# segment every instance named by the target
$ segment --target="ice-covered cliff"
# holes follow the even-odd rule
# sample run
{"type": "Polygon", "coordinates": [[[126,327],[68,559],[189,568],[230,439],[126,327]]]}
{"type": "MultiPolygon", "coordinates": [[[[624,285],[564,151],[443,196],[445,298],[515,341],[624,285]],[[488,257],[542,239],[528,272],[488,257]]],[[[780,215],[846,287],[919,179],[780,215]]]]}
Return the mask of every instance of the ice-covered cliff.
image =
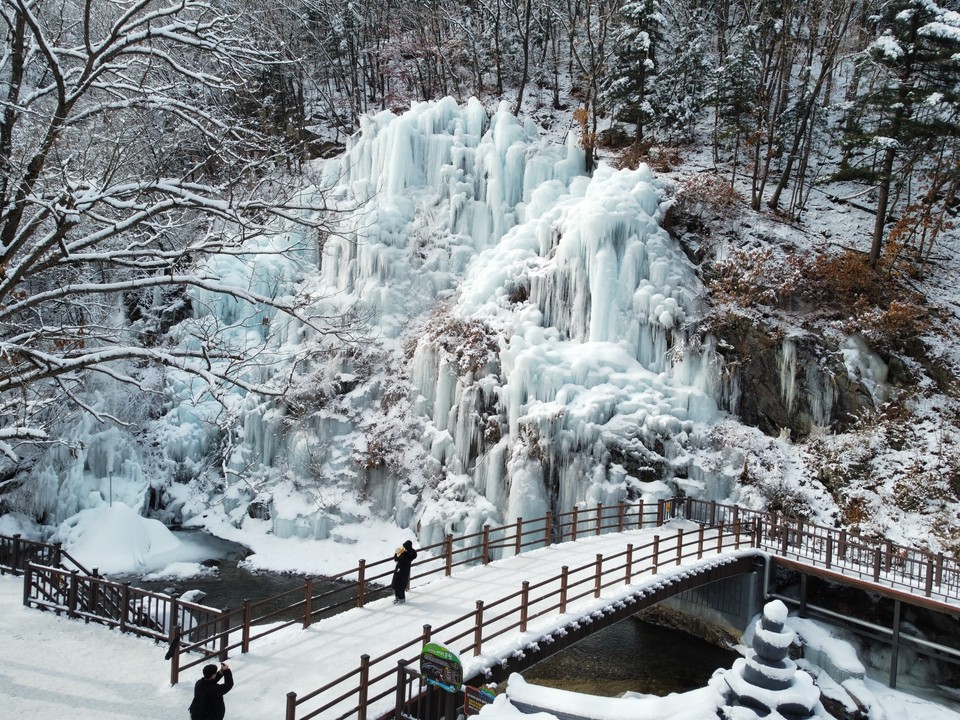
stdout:
{"type": "Polygon", "coordinates": [[[425,544],[446,533],[583,506],[671,495],[678,489],[722,500],[731,495],[738,464],[696,462],[690,453],[720,416],[731,389],[714,348],[688,331],[699,316],[701,289],[691,264],[661,225],[669,199],[649,169],[616,170],[602,165],[588,178],[577,144],[549,142],[503,108],[491,115],[475,99],[462,106],[450,99],[416,106],[399,116],[387,112],[368,118],[341,157],[324,162],[306,195],[330,208],[320,229],[296,224],[248,243],[243,253],[221,256],[206,270],[265,296],[297,303],[303,322],[227,296],[197,293],[190,298],[193,315],[170,332],[181,343],[215,325],[236,345],[258,349],[257,381],[292,382],[282,398],[266,398],[229,388],[212,397],[197,379],[169,371],[155,380],[165,393],[164,405],[135,432],[76,424],[74,451],[53,453],[34,466],[40,489],[33,508],[53,521],[106,500],[107,484],[127,503],[171,521],[201,524],[212,514],[240,524],[267,523],[275,535],[322,538],[337,534],[337,527],[375,514],[416,529],[425,544]]]}

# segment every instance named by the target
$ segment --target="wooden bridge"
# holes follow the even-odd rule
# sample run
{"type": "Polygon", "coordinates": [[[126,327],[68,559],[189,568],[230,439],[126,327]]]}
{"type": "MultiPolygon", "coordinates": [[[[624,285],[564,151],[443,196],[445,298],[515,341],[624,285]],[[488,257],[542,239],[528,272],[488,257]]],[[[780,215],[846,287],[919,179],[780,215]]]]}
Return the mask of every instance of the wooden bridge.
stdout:
{"type": "Polygon", "coordinates": [[[275,681],[299,690],[277,698],[277,715],[290,720],[314,719],[454,717],[421,682],[413,662],[426,642],[440,642],[462,657],[465,677],[480,682],[526,666],[546,653],[541,646],[559,647],[689,588],[754,569],[757,560],[780,564],[951,615],[960,616],[960,567],[955,559],[886,542],[876,542],[795,519],[690,498],[648,504],[622,504],[513,522],[423,548],[412,579],[414,600],[406,606],[385,606],[372,614],[365,607],[378,598],[393,568],[391,559],[359,566],[334,578],[334,589],[316,593],[310,580],[300,589],[231,611],[222,611],[112,582],[76,566],[66,570],[51,561],[58,549],[13,538],[0,538],[0,564],[24,572],[24,604],[105,623],[170,643],[170,681],[176,684],[182,671],[235,652],[246,653],[245,665],[256,665],[259,652],[286,653],[295,668],[297,654],[323,638],[346,637],[363,652],[354,666],[334,652],[327,662],[313,663],[303,678],[292,672],[275,681]],[[383,641],[397,638],[381,623],[410,625],[410,640],[394,647],[383,641]],[[46,554],[31,561],[28,556],[42,550],[46,554]]]}

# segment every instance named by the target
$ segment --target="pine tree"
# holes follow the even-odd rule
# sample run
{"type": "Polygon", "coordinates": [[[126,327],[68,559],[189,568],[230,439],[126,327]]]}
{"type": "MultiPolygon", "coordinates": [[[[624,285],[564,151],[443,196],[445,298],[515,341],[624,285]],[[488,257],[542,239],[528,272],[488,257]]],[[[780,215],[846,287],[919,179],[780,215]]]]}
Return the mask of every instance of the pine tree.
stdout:
{"type": "Polygon", "coordinates": [[[655,129],[662,138],[671,143],[689,142],[693,136],[695,127],[706,100],[707,84],[714,70],[708,55],[708,39],[704,30],[707,26],[704,17],[697,15],[687,24],[679,29],[675,39],[670,45],[669,53],[662,62],[661,71],[655,79],[652,102],[654,115],[653,121],[655,129]]]}
{"type": "Polygon", "coordinates": [[[743,142],[756,128],[757,116],[761,109],[758,95],[761,88],[760,70],[761,63],[754,46],[755,42],[755,28],[751,26],[739,33],[732,41],[729,54],[715,74],[714,100],[716,116],[714,138],[714,152],[716,157],[721,140],[732,140],[732,182],[736,179],[739,157],[743,142]]]}
{"type": "Polygon", "coordinates": [[[664,17],[660,8],[659,0],[633,0],[625,4],[619,11],[619,27],[616,33],[616,45],[608,78],[604,88],[603,101],[606,106],[619,111],[618,115],[635,123],[635,145],[644,141],[645,127],[653,120],[654,112],[651,102],[657,70],[656,65],[657,53],[664,37],[664,17]]]}
{"type": "Polygon", "coordinates": [[[881,256],[888,213],[891,203],[890,193],[898,160],[912,167],[923,164],[923,157],[943,154],[944,142],[955,145],[960,135],[958,108],[960,101],[960,13],[942,8],[931,0],[893,0],[883,6],[878,25],[878,36],[860,58],[872,73],[873,81],[854,105],[853,111],[863,118],[853,133],[848,134],[847,140],[853,144],[874,149],[878,160],[869,174],[878,184],[877,205],[870,257],[874,265],[881,256]]]}

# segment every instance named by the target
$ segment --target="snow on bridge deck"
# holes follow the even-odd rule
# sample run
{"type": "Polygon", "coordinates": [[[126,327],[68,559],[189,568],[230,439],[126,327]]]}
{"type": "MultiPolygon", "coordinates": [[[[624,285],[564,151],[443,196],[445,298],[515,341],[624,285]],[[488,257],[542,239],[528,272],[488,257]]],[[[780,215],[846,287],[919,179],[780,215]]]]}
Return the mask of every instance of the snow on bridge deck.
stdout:
{"type": "MultiPolygon", "coordinates": [[[[515,629],[483,642],[481,655],[471,650],[473,618],[464,619],[441,632],[434,631],[431,641],[447,645],[462,660],[465,678],[511,655],[537,639],[645,590],[658,588],[680,575],[687,576],[755,552],[746,542],[739,551],[727,547],[721,555],[716,552],[716,530],[706,529],[701,560],[694,554],[677,565],[677,529],[696,531],[700,527],[689,521],[676,520],[663,527],[594,536],[545,547],[513,557],[462,570],[450,576],[413,586],[404,605],[395,605],[389,597],[315,623],[306,629],[288,628],[251,644],[249,653],[233,658],[243,677],[257,680],[240,682],[230,696],[231,720],[280,720],[284,715],[285,694],[291,690],[301,697],[358,667],[362,653],[378,663],[371,671],[371,678],[386,672],[388,676],[371,687],[370,697],[394,686],[398,660],[418,657],[424,624],[440,628],[473,611],[479,599],[487,606],[519,592],[525,580],[535,587],[540,581],[559,577],[564,565],[570,569],[569,583],[589,578],[569,595],[587,594],[569,603],[563,616],[556,610],[530,621],[524,634],[515,629]],[[623,553],[629,543],[639,548],[652,542],[659,535],[661,565],[656,575],[635,569],[630,585],[607,578],[599,598],[594,597],[592,580],[598,554],[608,557],[623,553]],[[448,644],[447,639],[466,634],[465,638],[448,644]],[[408,643],[407,649],[397,653],[390,652],[408,643]]],[[[307,702],[296,713],[301,718],[335,697],[356,688],[356,679],[307,702]]],[[[560,581],[538,588],[538,596],[550,594],[550,599],[530,604],[531,616],[558,600],[560,581]]],[[[503,627],[517,624],[518,610],[483,630],[490,637],[503,627]]],[[[394,707],[392,694],[371,706],[368,718],[394,707]]],[[[506,612],[506,607],[488,610],[491,618],[506,612]]],[[[331,709],[319,717],[340,715],[331,709]]],[[[187,690],[193,683],[181,683],[178,687],[187,690]]],[[[636,568],[647,567],[648,563],[637,563],[636,568]]],[[[508,605],[517,608],[519,600],[508,605]]]]}

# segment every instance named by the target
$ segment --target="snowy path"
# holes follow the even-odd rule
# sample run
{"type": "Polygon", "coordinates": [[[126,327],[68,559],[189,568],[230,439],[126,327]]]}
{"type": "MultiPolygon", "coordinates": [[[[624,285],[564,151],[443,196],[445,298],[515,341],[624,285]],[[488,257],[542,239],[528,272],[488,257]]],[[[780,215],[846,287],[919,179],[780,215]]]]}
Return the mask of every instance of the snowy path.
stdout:
{"type": "MultiPolygon", "coordinates": [[[[283,720],[286,693],[293,690],[302,696],[358,666],[361,653],[375,658],[419,636],[426,622],[437,628],[474,609],[477,599],[488,603],[517,592],[525,579],[532,582],[559,574],[563,565],[573,568],[593,563],[598,553],[608,556],[624,551],[628,542],[638,546],[648,543],[656,533],[662,536],[662,556],[673,558],[667,527],[580,539],[478,567],[413,588],[405,605],[395,606],[388,598],[314,624],[309,629],[290,627],[252,643],[250,653],[230,657],[237,684],[227,698],[229,720],[283,720]]],[[[135,717],[157,720],[184,720],[192,695],[192,678],[170,687],[168,683],[169,667],[163,656],[167,648],[96,625],[88,625],[20,607],[20,579],[3,577],[0,615],[3,661],[0,665],[0,700],[12,717],[117,719],[135,717]],[[39,668],[17,659],[39,655],[46,659],[39,668]]],[[[586,615],[617,600],[629,591],[620,585],[606,589],[598,600],[590,596],[571,603],[562,619],[553,614],[529,623],[528,638],[566,624],[577,615],[586,615]]],[[[484,656],[505,656],[523,645],[518,632],[512,632],[483,644],[484,656]]],[[[662,567],[657,577],[646,574],[634,578],[631,589],[660,583],[689,565],[680,566],[662,567]]],[[[462,630],[456,626],[432,638],[441,643],[462,630]]],[[[482,660],[461,656],[466,674],[482,660]]],[[[397,658],[388,658],[380,668],[396,667],[397,658]]],[[[321,699],[303,706],[304,713],[320,705],[321,699]]],[[[713,552],[705,552],[702,564],[710,564],[713,552]]],[[[419,646],[402,656],[416,656],[419,646]]]]}

